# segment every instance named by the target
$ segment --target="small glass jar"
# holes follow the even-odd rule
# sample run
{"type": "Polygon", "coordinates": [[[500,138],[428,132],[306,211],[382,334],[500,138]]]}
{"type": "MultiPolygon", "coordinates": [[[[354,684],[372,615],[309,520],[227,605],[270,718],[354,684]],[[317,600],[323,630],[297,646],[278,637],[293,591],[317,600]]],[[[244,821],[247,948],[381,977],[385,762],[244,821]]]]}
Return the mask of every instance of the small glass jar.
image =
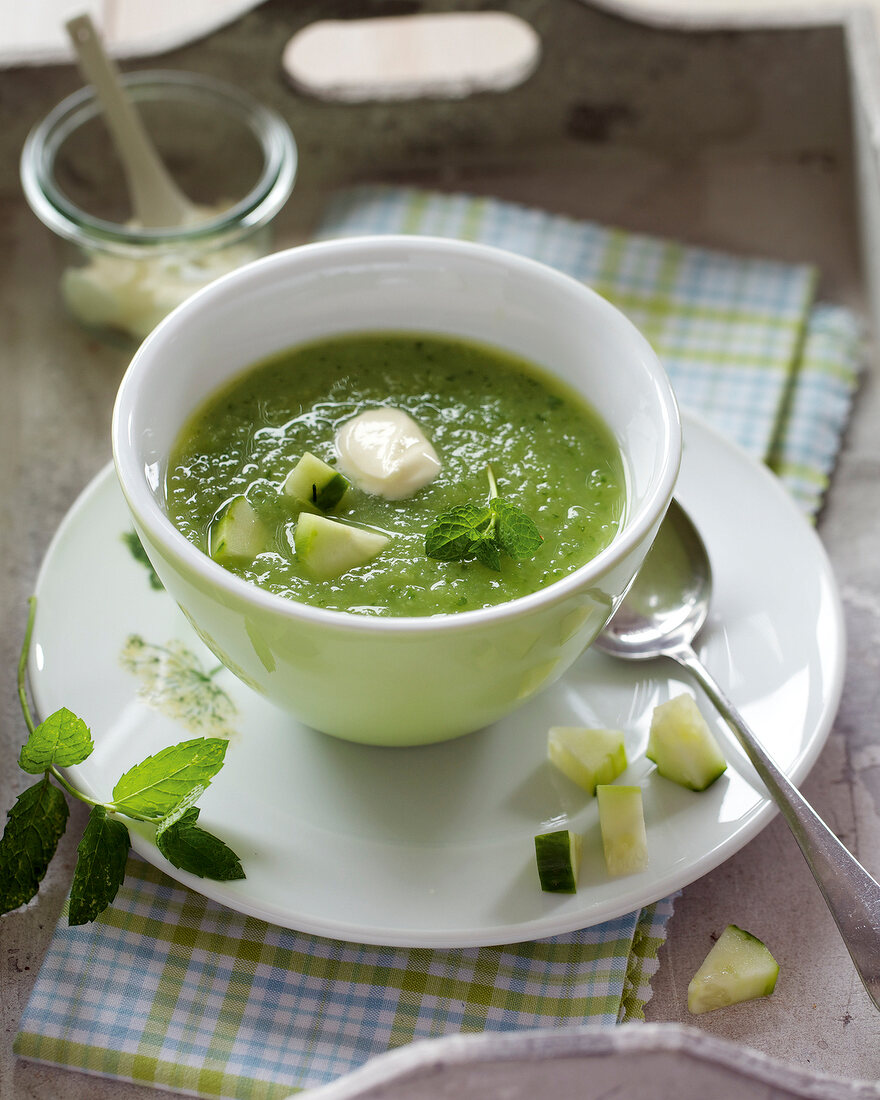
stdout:
{"type": "Polygon", "coordinates": [[[218,276],[271,251],[271,223],[290,196],[296,174],[298,149],[285,119],[236,88],[207,76],[174,71],[146,71],[125,75],[122,80],[166,166],[185,195],[199,208],[199,220],[178,228],[144,228],[133,219],[126,180],[92,87],[85,87],[61,102],[29,134],[21,156],[21,181],[29,206],[62,244],[61,295],[69,312],[86,328],[105,337],[139,341],[167,314],[189,295],[218,276]]]}

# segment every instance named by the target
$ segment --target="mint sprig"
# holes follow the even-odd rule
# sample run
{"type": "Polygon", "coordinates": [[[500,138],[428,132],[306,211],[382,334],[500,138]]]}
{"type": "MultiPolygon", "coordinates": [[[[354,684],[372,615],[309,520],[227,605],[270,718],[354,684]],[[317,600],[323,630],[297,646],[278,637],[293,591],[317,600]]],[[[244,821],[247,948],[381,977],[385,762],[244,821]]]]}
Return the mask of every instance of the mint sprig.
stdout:
{"type": "Polygon", "coordinates": [[[499,497],[497,485],[491,466],[487,466],[490,490],[488,501],[484,504],[468,503],[454,507],[440,514],[427,530],[425,537],[425,552],[428,557],[443,561],[463,561],[475,559],[495,571],[501,571],[501,555],[504,554],[516,561],[527,560],[535,555],[543,542],[543,538],[532,520],[526,513],[506,499],[499,497]]]}
{"type": "Polygon", "coordinates": [[[20,795],[8,814],[0,845],[0,915],[28,902],[36,895],[66,827],[69,811],[65,792],[93,807],[80,843],[70,894],[69,923],[73,925],[91,921],[112,902],[124,878],[130,838],[125,818],[155,825],[157,847],[173,865],[204,877],[225,881],[245,877],[239,859],[223,841],[195,824],[199,811],[193,805],[223,766],[227,743],[223,738],[197,738],[165,749],[129,769],[114,786],[111,801],[100,801],[81,792],[58,770],[82,763],[95,748],[87,724],[65,707],[34,724],[26,691],[27,662],[37,602],[31,597],[27,625],[18,668],[18,694],[29,736],[18,757],[21,769],[30,774],[42,774],[39,780],[20,795]]]}

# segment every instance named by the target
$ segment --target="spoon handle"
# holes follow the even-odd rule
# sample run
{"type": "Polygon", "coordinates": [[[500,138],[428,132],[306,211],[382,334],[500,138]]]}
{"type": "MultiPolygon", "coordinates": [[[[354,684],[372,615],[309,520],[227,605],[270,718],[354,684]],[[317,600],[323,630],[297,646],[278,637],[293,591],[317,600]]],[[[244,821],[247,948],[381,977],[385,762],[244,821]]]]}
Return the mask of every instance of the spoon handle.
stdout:
{"type": "Polygon", "coordinates": [[[843,845],[763,749],[754,733],[689,645],[667,651],[667,655],[689,670],[732,729],[774,801],[784,816],[824,897],[867,992],[875,1006],[880,1010],[880,887],[843,845]]]}
{"type": "Polygon", "coordinates": [[[121,83],[117,68],[107,54],[89,15],[85,14],[69,19],[66,26],[80,66],[86,78],[93,86],[123,165],[138,219],[145,227],[174,227],[192,220],[192,206],[179,190],[159,157],[135,108],[121,83]]]}

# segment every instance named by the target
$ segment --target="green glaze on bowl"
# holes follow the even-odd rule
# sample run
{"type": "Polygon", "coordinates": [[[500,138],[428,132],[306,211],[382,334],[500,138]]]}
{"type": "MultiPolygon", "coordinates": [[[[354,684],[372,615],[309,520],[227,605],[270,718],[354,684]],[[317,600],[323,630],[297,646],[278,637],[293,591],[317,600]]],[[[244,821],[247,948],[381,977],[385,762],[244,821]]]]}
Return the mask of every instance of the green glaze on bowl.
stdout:
{"type": "Polygon", "coordinates": [[[281,252],[222,278],[190,299],[158,326],[137,352],[120,388],[112,423],[116,470],[143,545],[159,577],[209,647],[243,681],[318,730],[371,745],[412,745],[447,739],[484,727],[553,683],[590,643],[612,613],[647,551],[673,492],[681,454],[679,416],[668,380],[651,347],[619,311],[581,284],[541,264],[486,246],[431,238],[383,237],[326,242],[281,252]],[[614,540],[587,564],[543,589],[494,607],[432,616],[372,617],[313,607],[263,591],[212,562],[174,527],[165,511],[164,480],[169,454],[187,418],[208,396],[253,363],[292,346],[328,336],[366,330],[432,332],[487,343],[534,362],[582,395],[602,417],[621,449],[627,478],[626,515],[614,540]]]}

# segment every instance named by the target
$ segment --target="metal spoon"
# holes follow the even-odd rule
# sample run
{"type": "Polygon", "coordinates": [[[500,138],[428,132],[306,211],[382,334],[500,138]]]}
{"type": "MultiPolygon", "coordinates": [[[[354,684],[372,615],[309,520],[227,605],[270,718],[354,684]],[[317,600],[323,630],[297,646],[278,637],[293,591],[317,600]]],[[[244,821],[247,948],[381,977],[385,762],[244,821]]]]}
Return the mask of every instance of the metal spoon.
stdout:
{"type": "Polygon", "coordinates": [[[857,862],[765,752],[754,733],[697,656],[691,643],[705,622],[709,609],[712,580],[707,550],[695,526],[678,503],[673,501],[652,547],[630,591],[595,645],[614,656],[635,661],[667,656],[689,670],[735,734],[770,795],[786,819],[833,916],[858,973],[874,1005],[880,1010],[880,886],[857,862]]]}

